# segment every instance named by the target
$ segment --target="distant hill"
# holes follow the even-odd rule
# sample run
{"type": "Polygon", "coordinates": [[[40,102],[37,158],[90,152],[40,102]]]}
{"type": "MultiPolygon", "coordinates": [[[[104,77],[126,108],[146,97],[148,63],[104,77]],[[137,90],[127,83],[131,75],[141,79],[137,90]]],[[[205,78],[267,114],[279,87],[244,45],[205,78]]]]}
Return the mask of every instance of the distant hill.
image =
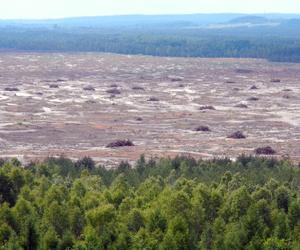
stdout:
{"type": "Polygon", "coordinates": [[[34,20],[0,20],[0,26],[32,26],[47,27],[55,25],[66,27],[124,27],[147,26],[152,26],[167,25],[171,28],[173,24],[181,26],[202,26],[214,24],[231,23],[233,24],[238,23],[246,23],[257,24],[267,22],[271,20],[277,20],[300,19],[300,14],[261,14],[247,15],[240,13],[223,13],[219,14],[196,14],[174,15],[130,15],[108,16],[79,17],[56,19],[34,20]]]}
{"type": "Polygon", "coordinates": [[[21,25],[42,26],[57,25],[65,27],[109,27],[122,27],[143,26],[143,25],[147,26],[151,25],[154,26],[168,24],[168,25],[172,24],[179,25],[185,24],[186,26],[193,25],[204,25],[227,22],[232,19],[242,16],[242,14],[192,14],[188,15],[132,15],[110,16],[81,17],[57,19],[37,20],[0,20],[0,25],[21,25]]]}
{"type": "Polygon", "coordinates": [[[246,15],[248,16],[244,16],[236,18],[235,18],[229,21],[229,23],[244,23],[257,24],[266,23],[270,22],[270,20],[264,17],[260,16],[252,16],[252,15],[250,16],[246,15]]]}
{"type": "Polygon", "coordinates": [[[295,28],[300,28],[300,18],[298,19],[294,18],[294,19],[285,20],[281,25],[286,27],[295,28]]]}

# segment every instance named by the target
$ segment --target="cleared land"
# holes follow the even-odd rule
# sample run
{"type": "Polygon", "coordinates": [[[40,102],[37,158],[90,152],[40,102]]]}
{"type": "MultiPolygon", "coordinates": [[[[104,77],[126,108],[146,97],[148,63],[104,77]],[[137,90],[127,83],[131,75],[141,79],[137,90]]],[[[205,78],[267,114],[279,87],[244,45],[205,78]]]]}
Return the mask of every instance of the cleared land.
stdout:
{"type": "Polygon", "coordinates": [[[17,156],[25,161],[63,154],[72,158],[88,155],[100,162],[112,165],[123,160],[135,161],[143,152],[149,157],[183,154],[189,154],[195,157],[229,156],[234,157],[242,153],[253,153],[255,148],[263,146],[270,146],[276,150],[278,156],[288,155],[295,160],[300,160],[300,64],[276,64],[254,59],[209,59],[165,58],[138,56],[128,56],[92,53],[82,54],[11,53],[0,53],[0,149],[1,157],[17,156]],[[127,139],[131,140],[135,146],[110,148],[105,147],[111,142],[127,139]],[[244,139],[233,139],[227,137],[237,131],[241,131],[247,137],[244,139]],[[206,126],[211,131],[196,131],[199,126],[206,126]]]}

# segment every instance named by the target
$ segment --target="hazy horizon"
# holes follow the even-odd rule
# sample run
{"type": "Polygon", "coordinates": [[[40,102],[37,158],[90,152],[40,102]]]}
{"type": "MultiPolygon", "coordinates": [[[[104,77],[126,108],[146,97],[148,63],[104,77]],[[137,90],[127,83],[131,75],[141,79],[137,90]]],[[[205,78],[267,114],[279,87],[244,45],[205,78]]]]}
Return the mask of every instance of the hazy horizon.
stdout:
{"type": "Polygon", "coordinates": [[[248,3],[240,0],[188,0],[184,1],[174,0],[166,0],[162,1],[156,0],[149,1],[141,0],[114,0],[109,2],[102,0],[89,0],[89,2],[81,0],[71,1],[73,0],[21,0],[2,0],[0,12],[0,19],[45,19],[62,18],[77,17],[100,16],[131,15],[162,15],[185,14],[224,14],[229,13],[252,14],[266,14],[270,13],[291,14],[295,14],[300,13],[300,2],[295,0],[278,1],[270,0],[265,0],[262,2],[258,0],[254,0],[248,3]]]}

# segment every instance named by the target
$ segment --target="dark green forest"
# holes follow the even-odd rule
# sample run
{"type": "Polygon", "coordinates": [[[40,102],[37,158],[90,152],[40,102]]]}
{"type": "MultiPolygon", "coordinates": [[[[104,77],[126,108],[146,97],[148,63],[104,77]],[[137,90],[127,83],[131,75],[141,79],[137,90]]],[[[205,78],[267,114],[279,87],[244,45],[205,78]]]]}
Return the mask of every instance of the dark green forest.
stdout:
{"type": "Polygon", "coordinates": [[[157,56],[188,57],[208,57],[263,58],[271,61],[294,62],[300,62],[300,20],[299,15],[294,17],[276,15],[263,17],[219,14],[221,15],[154,16],[139,16],[80,18],[56,20],[24,21],[0,21],[0,51],[28,51],[61,52],[108,52],[126,54],[139,54],[157,56]]]}
{"type": "Polygon", "coordinates": [[[172,250],[193,249],[254,249],[277,250],[300,249],[300,166],[286,159],[280,160],[247,156],[240,156],[235,162],[228,159],[198,160],[184,156],[179,156],[173,159],[167,158],[146,160],[143,155],[133,166],[124,161],[114,170],[97,166],[89,156],[74,162],[63,157],[47,159],[43,162],[30,164],[23,166],[17,159],[1,160],[0,166],[0,249],[81,249],[168,249],[172,250]]]}

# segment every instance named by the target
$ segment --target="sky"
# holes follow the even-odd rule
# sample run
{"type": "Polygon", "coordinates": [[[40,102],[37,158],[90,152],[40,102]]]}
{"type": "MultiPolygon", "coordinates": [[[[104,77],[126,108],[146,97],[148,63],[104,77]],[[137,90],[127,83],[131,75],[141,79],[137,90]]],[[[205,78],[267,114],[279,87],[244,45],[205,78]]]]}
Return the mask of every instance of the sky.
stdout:
{"type": "Polygon", "coordinates": [[[300,0],[213,0],[0,0],[0,19],[35,19],[58,18],[64,17],[87,16],[112,15],[143,14],[179,14],[202,13],[300,13],[300,0]]]}

